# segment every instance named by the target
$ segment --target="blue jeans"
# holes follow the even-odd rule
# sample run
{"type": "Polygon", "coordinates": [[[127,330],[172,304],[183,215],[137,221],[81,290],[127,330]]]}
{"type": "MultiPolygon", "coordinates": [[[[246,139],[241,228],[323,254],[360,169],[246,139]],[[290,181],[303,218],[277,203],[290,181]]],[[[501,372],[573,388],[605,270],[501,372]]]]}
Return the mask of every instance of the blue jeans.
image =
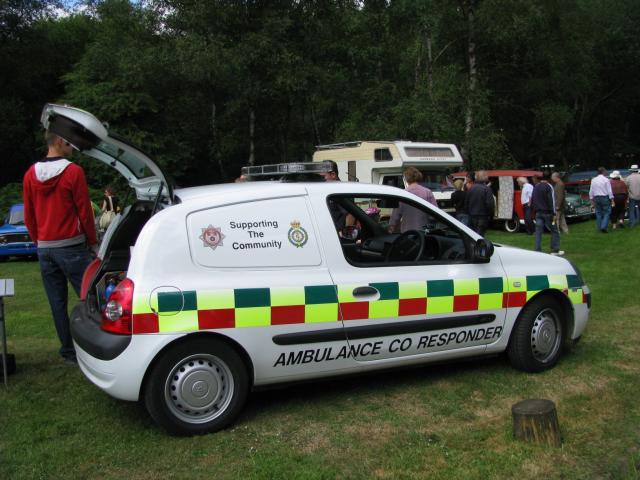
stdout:
{"type": "Polygon", "coordinates": [[[610,217],[611,213],[611,199],[607,196],[596,196],[594,198],[596,218],[596,226],[598,230],[607,230],[610,217]]]}
{"type": "Polygon", "coordinates": [[[554,215],[553,214],[541,213],[537,213],[535,221],[535,251],[541,251],[542,235],[546,226],[551,232],[551,252],[558,252],[560,247],[560,237],[557,225],[553,223],[554,215]]]}
{"type": "Polygon", "coordinates": [[[640,217],[640,200],[636,200],[629,198],[629,209],[628,213],[629,221],[629,226],[632,227],[638,224],[640,217]]]}
{"type": "Polygon", "coordinates": [[[66,358],[75,358],[75,352],[70,330],[68,311],[68,288],[67,281],[69,281],[76,292],[79,296],[83,273],[92,259],[89,251],[85,245],[81,244],[76,246],[56,248],[38,248],[38,255],[42,279],[52,313],[57,334],[61,343],[60,354],[66,358]]]}
{"type": "Polygon", "coordinates": [[[456,215],[455,215],[457,219],[458,220],[466,226],[469,226],[469,215],[465,213],[456,213],[456,215]]]}
{"type": "Polygon", "coordinates": [[[469,227],[481,236],[484,237],[489,224],[489,220],[488,216],[484,216],[472,215],[470,218],[470,222],[469,227]]]}
{"type": "Polygon", "coordinates": [[[525,218],[524,217],[526,230],[528,234],[533,234],[534,232],[534,224],[532,218],[532,210],[530,206],[528,205],[523,205],[523,207],[525,218]]]}

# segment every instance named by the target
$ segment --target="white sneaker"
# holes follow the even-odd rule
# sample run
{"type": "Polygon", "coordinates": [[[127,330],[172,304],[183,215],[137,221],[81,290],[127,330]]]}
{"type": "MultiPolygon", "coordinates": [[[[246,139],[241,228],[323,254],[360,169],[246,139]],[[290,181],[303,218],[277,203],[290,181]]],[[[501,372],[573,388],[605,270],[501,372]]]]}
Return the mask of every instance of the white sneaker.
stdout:
{"type": "Polygon", "coordinates": [[[554,256],[562,256],[566,253],[565,252],[561,250],[556,252],[551,252],[550,254],[554,256]]]}

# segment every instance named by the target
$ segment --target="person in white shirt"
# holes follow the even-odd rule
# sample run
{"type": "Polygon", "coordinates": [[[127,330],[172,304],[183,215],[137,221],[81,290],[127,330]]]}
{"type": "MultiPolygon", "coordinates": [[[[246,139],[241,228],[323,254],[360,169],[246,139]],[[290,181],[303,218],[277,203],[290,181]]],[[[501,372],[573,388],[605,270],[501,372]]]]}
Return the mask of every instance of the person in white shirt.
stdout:
{"type": "Polygon", "coordinates": [[[520,187],[521,191],[521,203],[523,208],[525,219],[524,217],[526,230],[529,235],[532,235],[534,230],[534,226],[532,218],[531,199],[533,191],[533,187],[528,181],[526,177],[518,177],[517,182],[520,187]]]}
{"type": "Polygon", "coordinates": [[[599,175],[592,179],[591,182],[589,194],[592,204],[595,208],[596,218],[596,228],[603,233],[608,233],[607,229],[614,200],[613,194],[610,181],[606,176],[608,171],[603,167],[599,167],[598,170],[599,175]]]}

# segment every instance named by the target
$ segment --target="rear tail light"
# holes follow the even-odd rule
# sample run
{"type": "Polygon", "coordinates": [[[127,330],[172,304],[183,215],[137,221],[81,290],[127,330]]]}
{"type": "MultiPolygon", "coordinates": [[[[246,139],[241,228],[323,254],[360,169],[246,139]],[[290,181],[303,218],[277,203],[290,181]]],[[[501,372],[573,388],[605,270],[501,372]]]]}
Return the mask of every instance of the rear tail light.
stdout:
{"type": "Polygon", "coordinates": [[[84,272],[81,284],[80,295],[80,300],[85,300],[87,296],[90,286],[101,264],[101,258],[95,258],[87,267],[84,272]]]}
{"type": "Polygon", "coordinates": [[[132,334],[132,305],[134,286],[133,282],[129,279],[125,277],[115,288],[111,294],[105,308],[102,313],[102,319],[101,326],[102,330],[112,333],[121,334],[132,334]]]}

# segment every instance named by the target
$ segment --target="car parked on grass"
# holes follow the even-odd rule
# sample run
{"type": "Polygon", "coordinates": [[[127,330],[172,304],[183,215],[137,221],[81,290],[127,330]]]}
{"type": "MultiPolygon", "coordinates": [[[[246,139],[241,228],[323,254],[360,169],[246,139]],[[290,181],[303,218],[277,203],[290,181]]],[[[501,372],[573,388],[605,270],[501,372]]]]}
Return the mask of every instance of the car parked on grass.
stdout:
{"type": "MultiPolygon", "coordinates": [[[[564,258],[492,244],[441,210],[403,190],[387,186],[347,182],[288,182],[256,181],[173,190],[160,168],[136,148],[109,133],[103,124],[87,112],[64,106],[46,105],[42,119],[45,128],[55,122],[58,131],[67,127],[65,139],[93,158],[111,165],[126,176],[139,197],[108,228],[96,260],[89,266],[82,281],[81,298],[70,319],[80,369],[94,384],[118,399],[143,402],[151,416],[169,432],[183,436],[221,430],[235,420],[252,388],[324,377],[505,352],[516,369],[535,373],[555,366],[563,349],[580,339],[588,320],[591,295],[577,268],[564,258]],[[388,224],[370,211],[381,208],[412,208],[422,216],[423,228],[389,233],[388,224]]],[[[282,175],[321,179],[317,173],[327,172],[331,166],[321,162],[250,167],[242,172],[252,180],[282,175]]]]}
{"type": "Polygon", "coordinates": [[[0,261],[4,261],[11,257],[32,257],[37,255],[37,249],[35,244],[30,237],[24,222],[24,213],[23,204],[15,204],[10,207],[3,224],[0,228],[0,261]]]}

